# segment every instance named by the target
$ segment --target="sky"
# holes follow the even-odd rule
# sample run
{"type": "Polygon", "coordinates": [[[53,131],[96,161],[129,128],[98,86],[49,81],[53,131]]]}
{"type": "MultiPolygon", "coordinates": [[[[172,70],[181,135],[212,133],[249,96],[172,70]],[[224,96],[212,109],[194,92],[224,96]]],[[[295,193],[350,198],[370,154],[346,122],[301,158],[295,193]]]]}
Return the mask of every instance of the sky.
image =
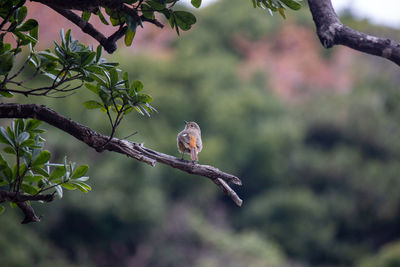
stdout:
{"type": "MultiPolygon", "coordinates": [[[[387,0],[381,1],[381,7],[379,4],[379,0],[332,0],[335,9],[340,15],[340,11],[348,7],[352,9],[354,15],[359,18],[367,18],[373,23],[388,26],[395,28],[400,28],[400,0],[387,0]]],[[[218,0],[202,0],[202,7],[213,2],[218,0]]],[[[248,5],[251,2],[248,0],[248,5]]]]}
{"type": "Polygon", "coordinates": [[[381,1],[381,7],[378,0],[332,0],[335,9],[339,14],[342,9],[347,7],[351,8],[355,16],[362,18],[368,18],[372,23],[379,24],[396,28],[400,28],[400,12],[399,14],[400,6],[400,0],[387,0],[381,1]]]}

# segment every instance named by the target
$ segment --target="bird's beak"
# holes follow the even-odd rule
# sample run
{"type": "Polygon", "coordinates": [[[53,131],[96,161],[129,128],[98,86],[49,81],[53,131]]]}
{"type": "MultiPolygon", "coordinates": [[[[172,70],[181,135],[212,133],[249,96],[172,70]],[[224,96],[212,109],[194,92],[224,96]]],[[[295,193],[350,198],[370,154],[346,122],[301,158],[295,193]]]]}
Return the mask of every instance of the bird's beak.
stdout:
{"type": "Polygon", "coordinates": [[[185,119],[184,121],[185,125],[188,123],[185,119]]]}

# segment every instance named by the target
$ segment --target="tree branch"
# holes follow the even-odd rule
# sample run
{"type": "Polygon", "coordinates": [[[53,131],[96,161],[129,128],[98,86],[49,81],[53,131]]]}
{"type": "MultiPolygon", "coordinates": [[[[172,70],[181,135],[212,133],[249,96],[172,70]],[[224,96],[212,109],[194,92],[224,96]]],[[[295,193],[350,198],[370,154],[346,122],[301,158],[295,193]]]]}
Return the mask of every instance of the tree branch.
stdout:
{"type": "Polygon", "coordinates": [[[2,190],[0,190],[0,203],[2,202],[9,201],[16,202],[35,201],[41,201],[50,202],[54,200],[54,195],[52,194],[38,195],[29,195],[21,194],[18,192],[13,192],[2,190]]]}
{"type": "MultiPolygon", "coordinates": [[[[170,155],[155,151],[145,147],[141,144],[115,138],[113,138],[109,141],[109,137],[101,134],[87,127],[69,119],[44,106],[40,106],[33,104],[19,104],[9,103],[7,104],[0,104],[0,118],[34,118],[45,122],[73,136],[99,152],[107,150],[123,154],[153,166],[158,162],[179,169],[188,173],[205,177],[210,179],[220,186],[221,181],[238,185],[242,184],[241,180],[235,176],[221,171],[213,166],[196,164],[191,161],[182,160],[170,155]]],[[[231,197],[240,207],[241,201],[231,188],[223,185],[224,192],[231,197]]]]}
{"type": "Polygon", "coordinates": [[[39,222],[40,218],[36,215],[33,209],[26,201],[41,201],[50,202],[54,200],[54,194],[38,195],[33,195],[35,196],[21,194],[17,192],[12,192],[1,190],[0,191],[0,203],[7,201],[10,201],[16,203],[19,208],[21,209],[25,216],[22,222],[20,223],[24,224],[32,222],[39,222]]]}
{"type": "Polygon", "coordinates": [[[361,52],[385,58],[393,62],[398,65],[400,65],[400,44],[390,39],[372,36],[355,30],[342,24],[338,18],[332,6],[331,0],[308,0],[309,7],[313,17],[316,26],[317,34],[322,44],[326,48],[330,48],[335,45],[343,45],[361,52]]]}
{"type": "Polygon", "coordinates": [[[117,49],[116,42],[125,34],[127,27],[122,27],[109,37],[107,38],[89,23],[70,10],[71,9],[86,11],[92,11],[99,10],[99,7],[106,7],[121,13],[125,13],[131,17],[140,25],[144,21],[154,24],[158,27],[162,28],[164,25],[156,19],[149,19],[143,16],[139,16],[137,10],[129,7],[121,0],[76,0],[72,1],[58,0],[32,0],[48,6],[78,26],[84,32],[96,39],[104,48],[107,52],[111,54],[117,49]]]}
{"type": "Polygon", "coordinates": [[[117,49],[116,42],[118,39],[113,38],[109,40],[108,38],[107,38],[90,24],[91,23],[87,22],[73,12],[65,9],[59,8],[48,3],[42,3],[48,6],[78,26],[83,32],[88,34],[98,41],[108,53],[112,53],[117,49]]]}

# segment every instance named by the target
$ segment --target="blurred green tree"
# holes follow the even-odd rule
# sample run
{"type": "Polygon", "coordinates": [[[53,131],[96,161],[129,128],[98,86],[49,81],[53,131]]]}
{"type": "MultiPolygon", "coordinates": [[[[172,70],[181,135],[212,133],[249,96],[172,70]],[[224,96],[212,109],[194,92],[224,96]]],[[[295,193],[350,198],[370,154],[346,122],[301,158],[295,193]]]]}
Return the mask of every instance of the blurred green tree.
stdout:
{"type": "MultiPolygon", "coordinates": [[[[14,223],[16,216],[12,210],[1,218],[0,258],[9,265],[72,266],[109,266],[118,263],[122,266],[222,266],[226,263],[250,266],[283,266],[292,264],[329,265],[353,265],[371,255],[386,244],[399,239],[399,145],[398,134],[399,106],[398,79],[387,77],[386,68],[377,70],[377,62],[371,60],[355,66],[355,70],[368,69],[367,73],[359,73],[353,92],[340,95],[330,94],[288,107],[265,87],[269,77],[263,73],[254,75],[247,80],[238,78],[237,73],[241,58],[231,41],[236,26],[256,40],[261,39],[263,30],[272,34],[277,31],[274,21],[267,25],[258,15],[248,17],[238,1],[229,0],[202,12],[203,18],[196,32],[190,33],[173,45],[177,56],[164,61],[141,55],[134,58],[137,68],[132,66],[132,59],[121,53],[117,61],[135,77],[140,77],[145,85],[152,88],[153,103],[163,116],[154,116],[151,124],[142,117],[129,117],[129,125],[121,124],[122,132],[130,132],[132,125],[140,129],[139,138],[159,150],[174,154],[176,129],[182,127],[182,120],[193,116],[206,130],[204,160],[245,177],[246,187],[238,191],[247,201],[243,210],[231,209],[217,191],[200,179],[188,180],[171,168],[160,167],[155,170],[110,154],[99,155],[72,142],[62,142],[68,136],[60,131],[52,131],[47,138],[57,162],[66,153],[93,166],[91,176],[102,177],[91,184],[95,190],[90,196],[68,193],[63,202],[36,208],[46,214],[46,224],[31,225],[22,229],[14,223]],[[217,32],[206,30],[217,26],[222,15],[223,25],[217,32]],[[37,243],[44,244],[39,250],[37,243]],[[218,35],[223,29],[228,31],[218,35]]],[[[60,112],[81,120],[97,129],[106,129],[106,121],[98,114],[85,114],[79,105],[83,99],[91,99],[92,90],[62,99],[48,99],[60,112]]]]}

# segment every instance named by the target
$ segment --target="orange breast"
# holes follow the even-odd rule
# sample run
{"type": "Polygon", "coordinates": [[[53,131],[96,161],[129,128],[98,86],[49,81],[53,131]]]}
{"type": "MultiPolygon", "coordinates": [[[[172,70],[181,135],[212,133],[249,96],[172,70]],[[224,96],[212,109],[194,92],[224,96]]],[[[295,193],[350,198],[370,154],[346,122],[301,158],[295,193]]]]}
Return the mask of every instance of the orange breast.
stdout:
{"type": "Polygon", "coordinates": [[[189,143],[190,147],[194,147],[197,148],[196,143],[196,136],[192,135],[190,135],[190,145],[189,143]]]}

